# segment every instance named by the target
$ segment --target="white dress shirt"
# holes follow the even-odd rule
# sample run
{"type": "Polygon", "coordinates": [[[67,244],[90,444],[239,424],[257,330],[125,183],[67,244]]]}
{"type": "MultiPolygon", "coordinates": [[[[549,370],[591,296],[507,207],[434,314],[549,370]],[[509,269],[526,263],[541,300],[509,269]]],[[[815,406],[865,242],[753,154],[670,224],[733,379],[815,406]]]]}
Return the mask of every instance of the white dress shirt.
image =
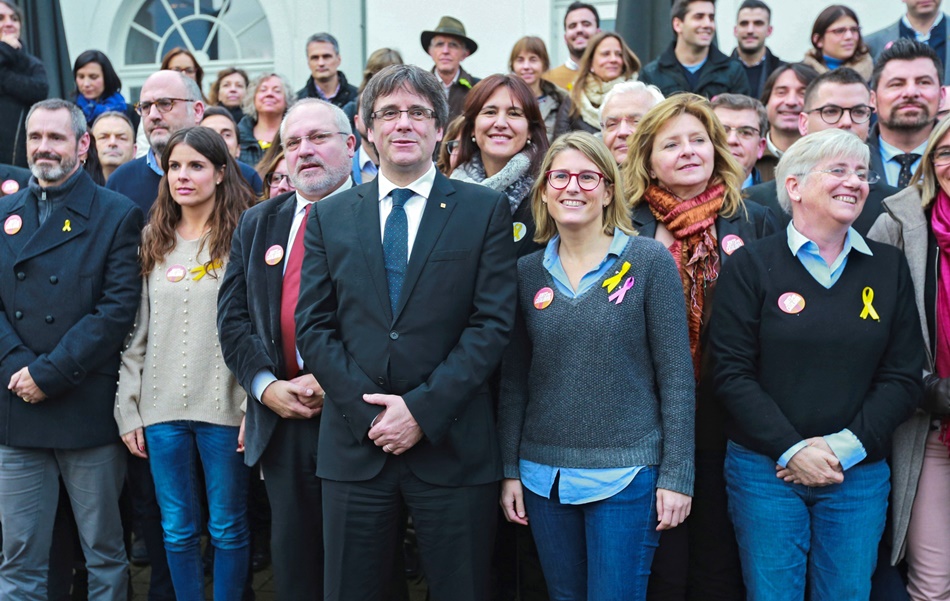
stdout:
{"type": "MultiPolygon", "coordinates": [[[[405,187],[411,190],[414,194],[404,205],[408,223],[408,245],[407,260],[410,258],[415,238],[418,232],[427,199],[430,194],[437,173],[434,163],[425,174],[405,187]]],[[[399,187],[386,178],[381,170],[378,176],[379,200],[380,228],[381,240],[384,236],[385,224],[393,206],[391,194],[392,190],[399,187]]]]}

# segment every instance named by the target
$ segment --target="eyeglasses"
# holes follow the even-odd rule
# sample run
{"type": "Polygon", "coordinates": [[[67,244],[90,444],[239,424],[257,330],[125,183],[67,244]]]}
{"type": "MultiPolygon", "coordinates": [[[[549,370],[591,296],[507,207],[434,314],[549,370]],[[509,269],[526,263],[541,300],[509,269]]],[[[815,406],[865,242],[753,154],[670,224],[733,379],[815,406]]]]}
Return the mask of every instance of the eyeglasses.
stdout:
{"type": "Polygon", "coordinates": [[[148,115],[152,106],[155,106],[161,114],[168,113],[173,107],[176,102],[194,102],[197,100],[177,98],[161,98],[151,102],[140,102],[135,104],[134,107],[138,114],[144,116],[148,115]]]}
{"type": "Polygon", "coordinates": [[[384,109],[371,113],[371,118],[386,121],[392,121],[400,118],[402,113],[406,113],[412,121],[425,121],[423,120],[434,118],[436,114],[434,110],[421,107],[413,107],[411,108],[402,110],[393,108],[384,109]]]}
{"type": "Polygon", "coordinates": [[[760,130],[750,126],[730,127],[732,126],[723,125],[727,138],[732,131],[735,131],[738,138],[749,141],[760,137],[760,130]]]}
{"type": "Polygon", "coordinates": [[[196,72],[196,68],[192,67],[170,67],[170,70],[189,75],[194,75],[196,72]]]}
{"type": "Polygon", "coordinates": [[[868,121],[874,111],[872,107],[865,105],[858,105],[851,107],[842,107],[832,104],[806,111],[804,112],[808,113],[819,112],[822,120],[826,123],[832,125],[837,124],[845,112],[849,114],[851,121],[855,123],[864,123],[868,121]]]}
{"type": "MultiPolygon", "coordinates": [[[[829,174],[838,179],[844,181],[853,173],[862,183],[874,184],[880,181],[880,176],[876,172],[866,169],[862,169],[852,170],[840,167],[822,170],[813,170],[808,173],[824,173],[829,174]]],[[[800,176],[805,174],[797,174],[800,176]]]]}
{"type": "Polygon", "coordinates": [[[932,157],[932,162],[934,166],[944,166],[950,164],[950,147],[939,147],[933,152],[932,157]]]}
{"type": "Polygon", "coordinates": [[[449,154],[454,155],[458,152],[460,144],[460,140],[451,140],[446,142],[446,146],[449,154]]]}
{"type": "Polygon", "coordinates": [[[304,139],[317,146],[324,144],[334,136],[339,135],[347,136],[351,134],[344,132],[311,132],[303,137],[299,137],[289,138],[283,142],[283,148],[287,151],[296,151],[300,146],[304,139]]]}
{"type": "Polygon", "coordinates": [[[264,181],[267,186],[271,187],[275,187],[281,184],[285,180],[290,181],[290,177],[289,174],[272,172],[265,175],[264,181]]]}
{"type": "Polygon", "coordinates": [[[594,171],[583,171],[578,173],[570,172],[566,170],[550,170],[545,173],[545,177],[549,185],[556,190],[563,190],[569,185],[571,178],[576,178],[578,186],[584,191],[591,191],[597,188],[601,181],[607,178],[602,173],[594,171]]]}
{"type": "Polygon", "coordinates": [[[638,115],[630,115],[622,117],[614,118],[609,118],[601,124],[604,132],[612,133],[614,131],[618,129],[621,123],[625,123],[632,130],[637,128],[642,116],[638,115]]]}
{"type": "Polygon", "coordinates": [[[849,27],[845,26],[846,27],[840,27],[833,29],[826,30],[826,33],[832,34],[836,36],[843,36],[847,33],[851,33],[851,34],[856,36],[860,34],[861,28],[857,26],[853,26],[849,27]]]}

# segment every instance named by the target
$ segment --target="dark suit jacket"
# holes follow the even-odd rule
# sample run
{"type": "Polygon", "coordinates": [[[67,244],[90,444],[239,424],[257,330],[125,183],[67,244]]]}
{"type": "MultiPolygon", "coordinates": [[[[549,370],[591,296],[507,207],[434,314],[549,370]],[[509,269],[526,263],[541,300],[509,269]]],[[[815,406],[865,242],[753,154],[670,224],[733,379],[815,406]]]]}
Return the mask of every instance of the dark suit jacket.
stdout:
{"type": "MultiPolygon", "coordinates": [[[[23,189],[27,187],[31,176],[32,175],[29,169],[7,164],[0,164],[0,183],[10,180],[17,182],[19,189],[23,189]]],[[[6,195],[1,191],[0,192],[0,196],[6,195]]]]}
{"type": "MultiPolygon", "coordinates": [[[[899,190],[886,184],[883,180],[869,187],[869,193],[861,214],[855,221],[853,226],[862,236],[866,236],[877,217],[883,212],[881,203],[884,199],[897,193],[899,190]]],[[[744,191],[749,199],[760,205],[770,208],[780,221],[783,228],[792,220],[790,215],[780,208],[777,198],[777,183],[775,180],[749,187],[744,191]]],[[[881,156],[872,148],[872,165],[874,155],[881,156]]]]}
{"type": "Polygon", "coordinates": [[[59,448],[87,448],[120,441],[113,413],[121,346],[132,327],[140,300],[141,278],[137,253],[143,216],[130,200],[96,185],[83,171],[68,198],[40,227],[36,199],[27,187],[0,200],[0,220],[5,221],[14,214],[22,218],[22,227],[14,234],[1,233],[5,248],[0,254],[0,363],[0,380],[4,385],[0,398],[0,444],[22,447],[59,448]],[[36,383],[49,399],[36,404],[27,404],[5,388],[12,374],[27,365],[36,383]]]}
{"type": "Polygon", "coordinates": [[[506,197],[485,187],[450,180],[437,173],[411,253],[400,300],[394,316],[390,307],[380,232],[378,179],[318,203],[308,219],[300,298],[296,315],[298,349],[326,392],[318,446],[318,477],[341,481],[361,481],[373,478],[383,467],[387,455],[367,437],[370,425],[382,408],[362,401],[363,393],[400,394],[424,433],[423,439],[402,456],[415,475],[427,483],[444,486],[467,486],[500,480],[502,471],[487,380],[499,361],[514,323],[517,283],[510,207],[506,197]]]}
{"type": "Polygon", "coordinates": [[[284,260],[272,266],[266,263],[264,257],[268,249],[275,245],[286,248],[296,206],[296,192],[289,192],[260,203],[243,213],[232,238],[232,247],[226,273],[219,292],[218,309],[218,331],[225,362],[249,395],[246,414],[245,461],[248,465],[256,464],[266,448],[280,417],[252,396],[252,379],[262,369],[270,370],[277,378],[286,378],[281,344],[280,313],[284,260]]]}

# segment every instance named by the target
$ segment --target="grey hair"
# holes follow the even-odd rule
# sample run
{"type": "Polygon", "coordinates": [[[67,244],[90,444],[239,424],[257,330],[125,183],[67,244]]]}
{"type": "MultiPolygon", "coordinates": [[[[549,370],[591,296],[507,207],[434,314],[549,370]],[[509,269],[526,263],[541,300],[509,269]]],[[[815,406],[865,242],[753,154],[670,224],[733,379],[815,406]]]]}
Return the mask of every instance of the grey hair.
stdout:
{"type": "Polygon", "coordinates": [[[280,124],[279,132],[281,141],[286,140],[285,133],[287,123],[292,114],[301,107],[310,106],[323,106],[330,110],[333,115],[337,130],[352,136],[352,128],[350,124],[349,119],[343,110],[329,102],[318,98],[304,98],[295,102],[286,112],[280,124]]]}
{"type": "Polygon", "coordinates": [[[90,131],[101,120],[107,118],[117,118],[124,121],[134,132],[135,128],[132,124],[131,120],[127,114],[123,112],[114,110],[110,110],[100,114],[94,120],[90,128],[90,131]]]}
{"type": "Polygon", "coordinates": [[[788,178],[795,177],[802,182],[819,163],[826,159],[845,158],[856,158],[868,165],[870,158],[870,152],[866,144],[857,135],[835,128],[804,136],[790,146],[782,156],[775,170],[775,178],[779,205],[786,213],[791,214],[791,201],[785,185],[788,178]]]}
{"type": "Polygon", "coordinates": [[[34,104],[30,109],[27,115],[26,122],[28,123],[35,111],[39,109],[50,111],[65,109],[69,112],[71,125],[77,141],[88,131],[86,119],[82,111],[75,103],[57,98],[53,98],[40,101],[34,104]]]}
{"type": "Polygon", "coordinates": [[[769,130],[769,123],[767,111],[761,101],[755,98],[749,96],[738,94],[725,93],[715,96],[711,103],[713,110],[720,108],[736,111],[750,110],[755,112],[758,121],[759,129],[759,137],[764,138],[767,134],[769,130]]]}
{"type": "Polygon", "coordinates": [[[203,101],[203,95],[200,88],[195,80],[187,76],[180,72],[175,71],[179,76],[185,88],[187,99],[193,101],[203,101]]]}
{"type": "Polygon", "coordinates": [[[377,99],[381,97],[390,95],[401,89],[420,96],[429,102],[435,112],[436,127],[442,129],[448,124],[448,105],[442,85],[432,73],[414,65],[391,65],[381,70],[369,80],[362,94],[360,106],[360,115],[368,129],[373,129],[372,113],[377,99]]]}
{"type": "Polygon", "coordinates": [[[254,103],[257,91],[264,81],[270,78],[275,77],[279,79],[281,83],[286,107],[290,107],[294,99],[289,80],[284,76],[280,74],[272,72],[262,74],[253,80],[248,88],[248,92],[245,96],[242,106],[243,111],[245,115],[249,115],[252,121],[256,122],[258,119],[258,114],[254,103]]]}
{"type": "Polygon", "coordinates": [[[307,39],[306,46],[307,48],[312,43],[328,43],[333,46],[335,54],[339,55],[340,53],[338,40],[334,36],[326,32],[314,34],[307,39]]]}
{"type": "Polygon", "coordinates": [[[614,97],[626,94],[645,94],[653,100],[652,107],[665,99],[663,93],[657,86],[650,84],[646,84],[640,81],[627,81],[616,85],[607,93],[601,103],[598,113],[598,118],[602,125],[603,119],[603,109],[614,97]]]}

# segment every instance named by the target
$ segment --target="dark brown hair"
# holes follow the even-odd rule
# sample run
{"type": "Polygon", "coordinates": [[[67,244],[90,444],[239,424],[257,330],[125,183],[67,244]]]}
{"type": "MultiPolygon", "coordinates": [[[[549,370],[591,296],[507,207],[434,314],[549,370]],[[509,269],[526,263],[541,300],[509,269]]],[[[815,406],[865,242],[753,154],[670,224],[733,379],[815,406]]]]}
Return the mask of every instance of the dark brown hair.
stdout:
{"type": "Polygon", "coordinates": [[[854,53],[848,61],[853,61],[869,53],[869,49],[863,39],[860,29],[860,23],[856,13],[850,8],[844,5],[831,5],[826,8],[819,14],[814,23],[811,38],[813,49],[813,57],[824,65],[823,50],[817,46],[817,38],[823,38],[833,23],[842,17],[851,17],[859,27],[858,38],[854,53]]]}
{"type": "Polygon", "coordinates": [[[179,47],[175,47],[168,51],[164,56],[161,63],[161,70],[169,70],[171,60],[175,57],[182,54],[187,55],[192,61],[195,66],[195,80],[203,96],[203,90],[202,83],[204,71],[193,54],[185,48],[179,47]]]}

